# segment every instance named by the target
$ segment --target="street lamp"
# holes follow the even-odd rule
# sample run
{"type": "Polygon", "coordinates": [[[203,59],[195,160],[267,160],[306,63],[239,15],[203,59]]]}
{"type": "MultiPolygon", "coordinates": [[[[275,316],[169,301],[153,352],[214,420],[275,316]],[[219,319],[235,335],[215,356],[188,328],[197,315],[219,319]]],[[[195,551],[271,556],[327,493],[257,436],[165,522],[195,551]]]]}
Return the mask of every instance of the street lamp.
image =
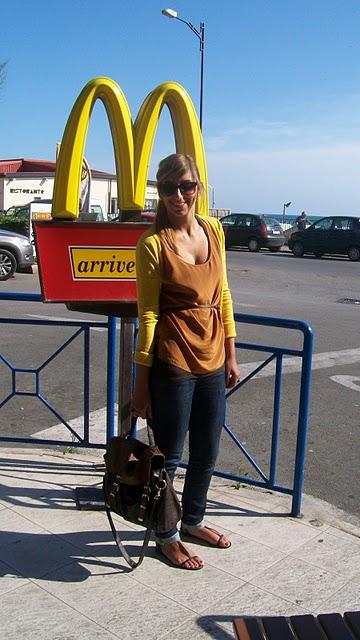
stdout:
{"type": "Polygon", "coordinates": [[[203,22],[200,22],[200,26],[199,30],[195,28],[193,24],[188,21],[182,19],[178,17],[177,11],[169,8],[162,10],[162,14],[167,17],[178,20],[182,22],[187,25],[198,38],[200,42],[200,93],[199,116],[200,127],[202,130],[203,112],[203,83],[204,61],[204,57],[205,41],[204,37],[205,31],[205,26],[203,22]]]}
{"type": "Polygon", "coordinates": [[[209,183],[208,184],[209,191],[211,191],[211,208],[215,209],[215,190],[214,186],[209,183]]]}
{"type": "Polygon", "coordinates": [[[291,205],[291,201],[287,203],[284,203],[283,206],[283,211],[282,222],[285,223],[285,212],[287,208],[291,205]]]}

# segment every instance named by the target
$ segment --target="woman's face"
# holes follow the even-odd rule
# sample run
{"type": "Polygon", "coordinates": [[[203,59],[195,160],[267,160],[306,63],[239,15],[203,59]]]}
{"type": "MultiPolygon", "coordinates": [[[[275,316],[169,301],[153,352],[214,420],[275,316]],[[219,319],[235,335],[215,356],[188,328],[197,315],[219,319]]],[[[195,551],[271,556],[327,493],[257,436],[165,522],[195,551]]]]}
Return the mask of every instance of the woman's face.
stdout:
{"type": "Polygon", "coordinates": [[[198,188],[197,183],[194,179],[190,171],[185,171],[180,177],[174,178],[171,177],[163,183],[159,183],[159,196],[163,201],[170,219],[174,223],[180,222],[187,217],[194,207],[198,193],[198,188]]]}

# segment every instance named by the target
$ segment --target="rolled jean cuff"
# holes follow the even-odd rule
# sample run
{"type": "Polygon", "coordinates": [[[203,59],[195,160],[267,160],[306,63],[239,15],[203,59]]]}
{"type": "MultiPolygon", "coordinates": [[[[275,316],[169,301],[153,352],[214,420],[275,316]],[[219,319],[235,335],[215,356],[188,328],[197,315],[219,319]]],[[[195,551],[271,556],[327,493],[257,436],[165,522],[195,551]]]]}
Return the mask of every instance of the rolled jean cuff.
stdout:
{"type": "Polygon", "coordinates": [[[166,537],[161,537],[157,534],[155,532],[155,542],[161,545],[169,544],[175,542],[179,541],[180,539],[179,531],[174,532],[176,533],[171,534],[166,537]]]}
{"type": "Polygon", "coordinates": [[[201,522],[195,525],[189,525],[183,522],[182,520],[181,525],[182,530],[186,533],[191,533],[196,531],[204,527],[205,525],[205,523],[204,518],[201,522]]]}

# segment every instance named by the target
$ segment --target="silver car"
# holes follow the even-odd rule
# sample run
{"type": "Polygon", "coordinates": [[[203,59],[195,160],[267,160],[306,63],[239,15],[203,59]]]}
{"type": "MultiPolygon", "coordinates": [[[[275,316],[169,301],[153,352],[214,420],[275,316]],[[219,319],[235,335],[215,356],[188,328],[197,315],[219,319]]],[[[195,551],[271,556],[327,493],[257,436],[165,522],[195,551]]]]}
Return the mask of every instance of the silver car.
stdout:
{"type": "Polygon", "coordinates": [[[32,273],[32,265],[34,264],[33,249],[31,243],[27,237],[17,233],[3,229],[0,229],[0,280],[6,280],[12,276],[17,271],[28,272],[32,273]]]}

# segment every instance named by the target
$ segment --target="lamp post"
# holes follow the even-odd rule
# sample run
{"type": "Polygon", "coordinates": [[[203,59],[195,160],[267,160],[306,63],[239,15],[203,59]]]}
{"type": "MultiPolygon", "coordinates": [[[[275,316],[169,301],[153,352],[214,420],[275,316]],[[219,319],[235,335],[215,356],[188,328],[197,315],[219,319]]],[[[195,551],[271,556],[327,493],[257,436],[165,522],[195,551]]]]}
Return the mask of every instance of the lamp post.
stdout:
{"type": "Polygon", "coordinates": [[[209,191],[211,191],[211,208],[215,209],[215,190],[214,186],[209,183],[208,184],[209,191]]]}
{"type": "Polygon", "coordinates": [[[283,209],[282,222],[285,223],[285,212],[287,208],[291,205],[291,201],[287,203],[284,203],[283,205],[283,209]]]}
{"type": "Polygon", "coordinates": [[[198,38],[200,42],[200,92],[199,113],[199,117],[200,127],[202,130],[203,116],[203,86],[204,64],[205,36],[205,26],[203,22],[200,22],[200,26],[199,30],[190,22],[182,19],[178,17],[177,11],[168,8],[162,10],[162,14],[167,17],[178,20],[182,22],[188,26],[191,30],[198,38]]]}

